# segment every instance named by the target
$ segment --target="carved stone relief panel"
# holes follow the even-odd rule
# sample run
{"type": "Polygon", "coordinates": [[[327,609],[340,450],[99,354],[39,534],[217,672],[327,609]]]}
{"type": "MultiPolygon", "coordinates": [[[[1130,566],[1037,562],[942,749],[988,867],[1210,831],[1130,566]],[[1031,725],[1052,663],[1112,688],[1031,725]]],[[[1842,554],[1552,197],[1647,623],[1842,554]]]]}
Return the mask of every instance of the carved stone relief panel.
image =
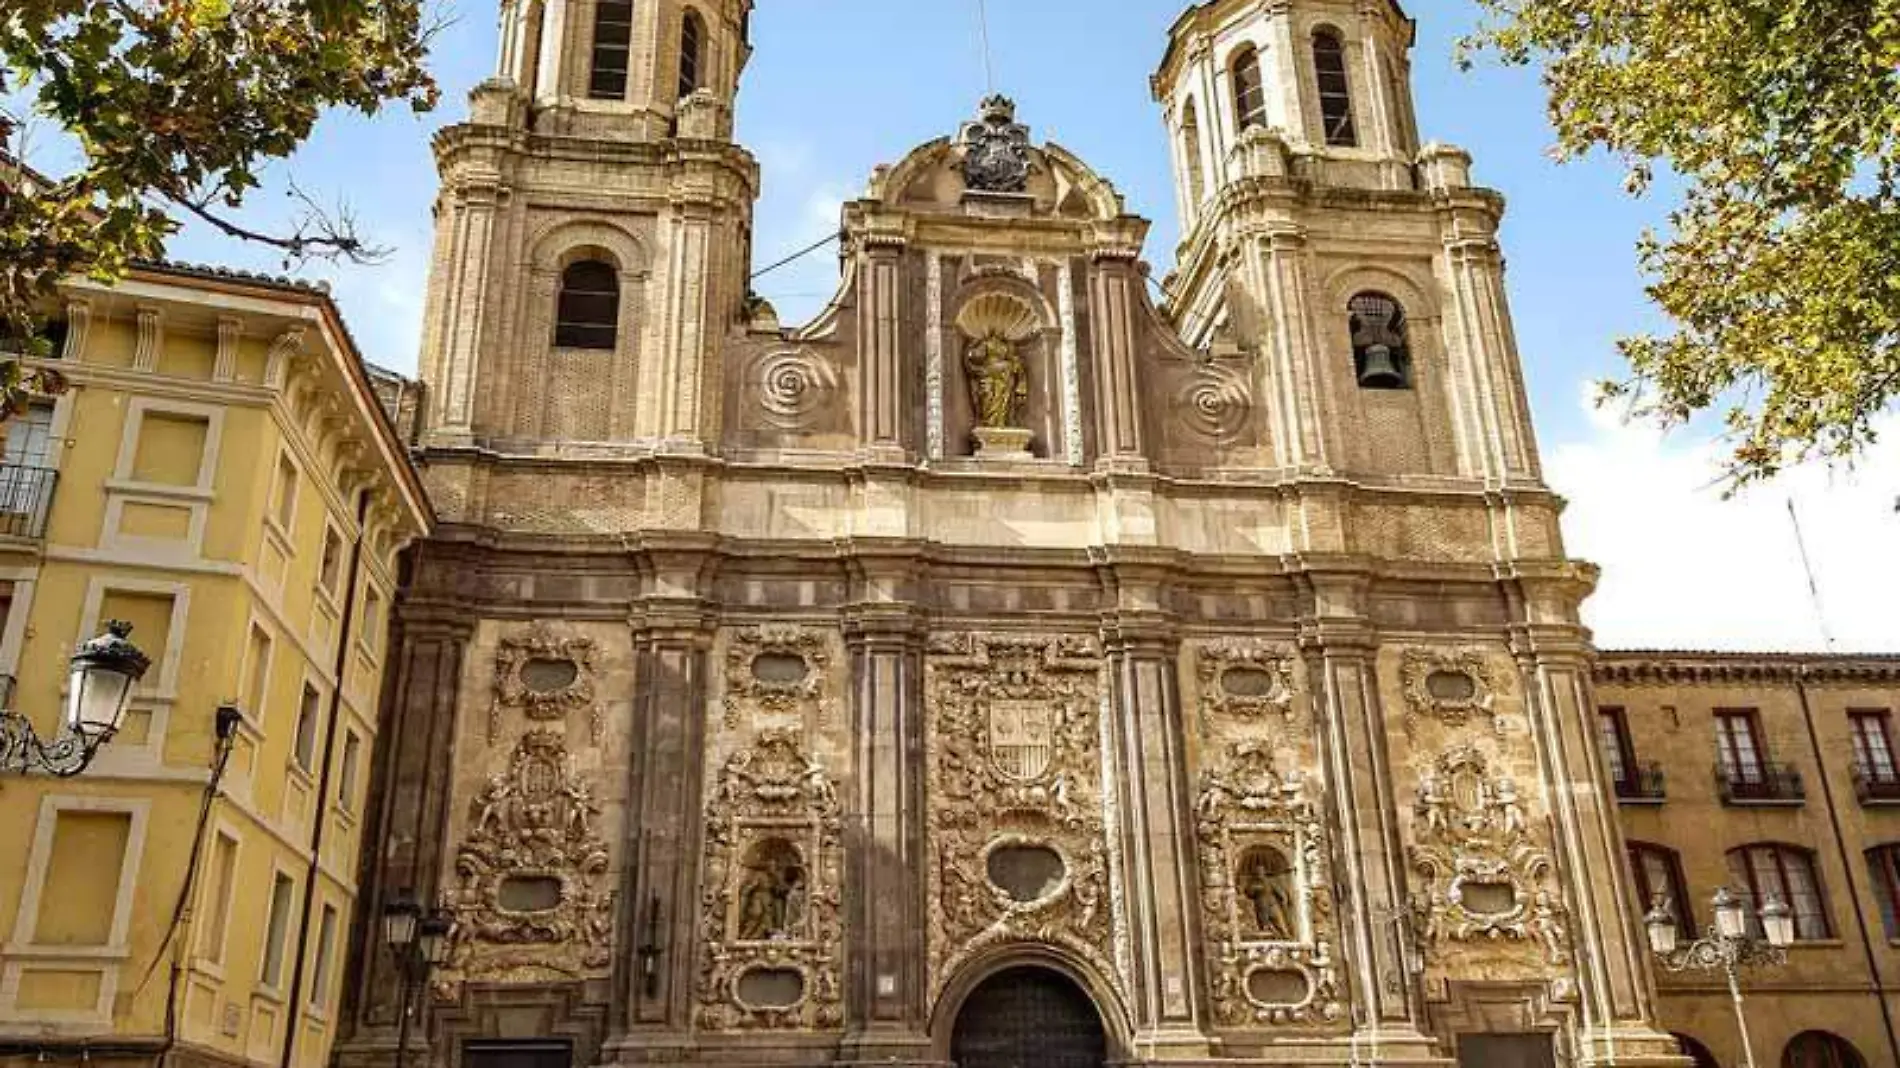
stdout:
{"type": "Polygon", "coordinates": [[[1288,648],[1265,643],[1234,640],[1204,644],[1197,652],[1197,672],[1203,723],[1211,723],[1224,716],[1257,721],[1273,716],[1289,724],[1293,721],[1295,702],[1294,657],[1288,648]]]}
{"type": "Polygon", "coordinates": [[[488,721],[488,739],[493,744],[501,732],[504,711],[516,711],[533,724],[562,724],[573,712],[585,712],[594,744],[600,744],[605,725],[597,701],[598,672],[596,644],[592,638],[564,632],[553,625],[539,622],[500,637],[496,652],[493,692],[488,721]]]}
{"type": "Polygon", "coordinates": [[[437,984],[452,989],[466,981],[525,983],[555,981],[604,974],[609,965],[613,918],[608,845],[599,828],[601,808],[587,782],[576,774],[562,734],[557,728],[528,731],[519,741],[505,770],[490,777],[470,805],[468,830],[455,857],[453,883],[444,903],[456,920],[448,964],[437,972],[437,984]]]}
{"type": "Polygon", "coordinates": [[[1489,656],[1481,649],[1440,650],[1414,647],[1404,650],[1401,662],[1401,678],[1406,708],[1406,728],[1411,733],[1421,718],[1436,720],[1454,728],[1480,720],[1502,735],[1506,724],[1495,708],[1499,691],[1509,684],[1506,676],[1492,667],[1489,656]]]}
{"type": "Polygon", "coordinates": [[[830,676],[832,657],[826,633],[793,625],[767,624],[730,630],[725,657],[723,708],[725,728],[734,731],[750,724],[759,727],[827,727],[835,720],[836,697],[830,676]]]}
{"type": "Polygon", "coordinates": [[[1535,947],[1546,966],[1565,965],[1571,960],[1565,910],[1550,858],[1528,816],[1530,802],[1513,777],[1493,770],[1494,759],[1474,746],[1458,746],[1446,751],[1418,780],[1408,861],[1418,880],[1412,899],[1414,925],[1430,966],[1460,955],[1458,949],[1511,943],[1535,947]]]}
{"type": "Polygon", "coordinates": [[[1232,1026],[1332,1023],[1344,1017],[1339,969],[1334,958],[1336,936],[1330,872],[1316,787],[1298,770],[1276,771],[1271,753],[1260,743],[1239,743],[1218,764],[1204,768],[1196,808],[1202,906],[1207,935],[1213,1007],[1220,1024],[1232,1026]]]}
{"type": "Polygon", "coordinates": [[[1100,711],[1103,659],[1093,638],[963,633],[933,637],[926,667],[930,815],[929,849],[934,871],[930,889],[929,963],[933,998],[964,963],[995,947],[1028,942],[1059,945],[1111,975],[1111,901],[1105,835],[1100,711]]]}
{"type": "Polygon", "coordinates": [[[714,784],[707,811],[704,897],[701,920],[702,961],[697,994],[697,1026],[714,1031],[830,1029],[842,1025],[842,809],[834,782],[807,752],[800,733],[791,729],[768,729],[726,761],[714,784]]]}

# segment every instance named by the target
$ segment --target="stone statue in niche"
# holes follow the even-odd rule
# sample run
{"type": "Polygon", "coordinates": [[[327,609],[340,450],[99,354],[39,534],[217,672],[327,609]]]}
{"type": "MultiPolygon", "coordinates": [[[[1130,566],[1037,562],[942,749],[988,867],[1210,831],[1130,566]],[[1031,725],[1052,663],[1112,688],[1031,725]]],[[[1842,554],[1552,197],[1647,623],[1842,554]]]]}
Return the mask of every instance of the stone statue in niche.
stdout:
{"type": "Polygon", "coordinates": [[[972,342],[966,350],[964,360],[976,423],[982,429],[1012,429],[1018,426],[1029,394],[1027,369],[1014,343],[999,333],[990,333],[972,342]]]}
{"type": "Polygon", "coordinates": [[[1295,917],[1295,872],[1286,857],[1277,850],[1261,846],[1244,854],[1236,885],[1247,902],[1254,933],[1261,939],[1271,941],[1294,941],[1298,938],[1295,917]]]}
{"type": "Polygon", "coordinates": [[[796,850],[784,842],[769,840],[759,844],[747,862],[747,875],[741,891],[737,935],[741,942],[763,942],[794,937],[802,927],[808,882],[804,865],[796,850]]]}

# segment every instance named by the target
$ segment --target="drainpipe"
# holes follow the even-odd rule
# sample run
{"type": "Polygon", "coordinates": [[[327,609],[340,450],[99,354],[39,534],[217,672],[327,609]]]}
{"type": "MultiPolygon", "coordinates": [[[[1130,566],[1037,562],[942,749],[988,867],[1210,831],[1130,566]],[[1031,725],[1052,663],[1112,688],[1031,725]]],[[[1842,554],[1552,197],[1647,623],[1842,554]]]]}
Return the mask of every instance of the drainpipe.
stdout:
{"type": "Polygon", "coordinates": [[[1808,732],[1834,837],[1844,870],[1853,913],[1860,936],[1893,1063],[1900,1066],[1900,1035],[1896,1035],[1893,1013],[1888,1001],[1874,942],[1863,906],[1853,859],[1847,846],[1827,770],[1808,692],[1809,665],[1796,664],[1795,679],[1799,701],[1808,732]]]}
{"type": "Polygon", "coordinates": [[[279,1068],[292,1068],[297,1034],[301,1031],[302,1005],[311,924],[316,899],[315,890],[320,871],[322,849],[328,824],[333,754],[339,724],[359,586],[363,580],[361,562],[370,498],[367,489],[359,494],[356,533],[351,543],[334,670],[335,683],[329,705],[329,715],[320,757],[315,815],[312,823],[309,860],[303,887],[301,913],[297,933],[292,981],[287,993],[286,1026],[279,1068]]]}

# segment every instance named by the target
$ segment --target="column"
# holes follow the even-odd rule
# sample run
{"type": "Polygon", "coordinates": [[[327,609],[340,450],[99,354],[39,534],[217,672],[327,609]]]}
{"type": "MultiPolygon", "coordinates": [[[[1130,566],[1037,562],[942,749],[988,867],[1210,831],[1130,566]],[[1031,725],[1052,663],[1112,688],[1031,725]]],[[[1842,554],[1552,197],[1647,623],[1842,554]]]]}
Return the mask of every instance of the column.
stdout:
{"type": "Polygon", "coordinates": [[[1325,798],[1339,901],[1340,930],[1355,1026],[1354,1045],[1382,1050],[1381,1064],[1441,1063],[1423,1025],[1423,1004],[1409,965],[1410,920],[1401,866],[1405,854],[1398,828],[1383,716],[1376,681],[1376,636],[1363,612],[1369,579],[1359,574],[1310,575],[1312,603],[1301,634],[1310,689],[1320,730],[1320,753],[1326,781],[1325,798]]]}
{"type": "Polygon", "coordinates": [[[928,1061],[925,895],[924,874],[931,869],[924,855],[924,757],[920,618],[909,604],[865,602],[846,610],[845,629],[851,672],[853,767],[847,797],[847,947],[846,988],[848,1031],[840,1057],[847,1062],[887,1065],[928,1061]]]}
{"type": "Polygon", "coordinates": [[[1276,446],[1286,466],[1316,473],[1329,473],[1332,466],[1323,402],[1331,383],[1317,361],[1317,344],[1311,319],[1312,290],[1306,265],[1307,241],[1304,230],[1289,223],[1272,224],[1253,240],[1257,270],[1253,291],[1261,297],[1262,350],[1268,358],[1264,386],[1272,392],[1272,410],[1277,411],[1276,446]]]}
{"type": "Polygon", "coordinates": [[[700,409],[709,360],[708,313],[713,304],[708,297],[716,283],[710,259],[715,231],[710,203],[675,203],[675,215],[668,227],[668,251],[663,328],[658,358],[646,362],[654,369],[647,377],[647,413],[651,421],[642,435],[661,439],[678,449],[704,451],[706,434],[700,409]]]}
{"type": "Polygon", "coordinates": [[[618,904],[619,956],[615,963],[615,999],[605,1057],[648,1062],[681,1058],[690,1036],[697,961],[698,885],[703,814],[704,742],[712,621],[696,598],[676,595],[679,586],[691,586],[703,558],[667,560],[656,554],[642,564],[657,574],[652,583],[660,592],[636,604],[631,622],[635,649],[634,714],[622,878],[618,904]]]}
{"type": "Polygon", "coordinates": [[[1132,575],[1117,566],[1113,576],[1120,608],[1103,620],[1103,636],[1111,677],[1107,738],[1118,811],[1122,886],[1133,970],[1130,998],[1135,1026],[1134,1057],[1154,1061],[1204,1059],[1210,1055],[1210,1041],[1201,1026],[1205,1015],[1204,969],[1196,948],[1200,943],[1198,877],[1190,818],[1195,800],[1187,772],[1177,670],[1180,643],[1171,618],[1159,611],[1159,576],[1132,575]]]}
{"type": "Polygon", "coordinates": [[[453,193],[452,224],[456,229],[449,258],[439,266],[449,277],[439,338],[444,354],[438,388],[442,399],[434,434],[448,444],[473,442],[485,317],[482,311],[486,297],[495,215],[501,199],[500,174],[484,166],[479,171],[469,165],[457,175],[453,193]]]}

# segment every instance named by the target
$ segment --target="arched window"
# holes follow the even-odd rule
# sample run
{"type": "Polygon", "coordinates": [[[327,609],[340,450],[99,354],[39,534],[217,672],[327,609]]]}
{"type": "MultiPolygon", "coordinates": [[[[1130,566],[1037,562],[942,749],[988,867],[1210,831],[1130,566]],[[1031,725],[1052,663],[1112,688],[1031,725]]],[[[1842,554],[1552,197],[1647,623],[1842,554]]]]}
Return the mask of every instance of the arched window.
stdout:
{"type": "Polygon", "coordinates": [[[702,87],[704,48],[706,35],[703,21],[697,12],[689,8],[683,14],[680,42],[678,96],[683,99],[702,87]]]}
{"type": "Polygon", "coordinates": [[[1666,847],[1630,840],[1628,847],[1639,912],[1646,914],[1660,899],[1675,917],[1677,929],[1682,941],[1690,941],[1697,937],[1692,907],[1688,897],[1678,854],[1666,847]]]}
{"type": "Polygon", "coordinates": [[[627,87],[633,14],[633,0],[596,0],[589,94],[594,99],[623,100],[627,87]]]}
{"type": "Polygon", "coordinates": [[[1190,210],[1197,210],[1206,195],[1203,163],[1201,154],[1202,148],[1201,132],[1196,101],[1190,98],[1184,106],[1181,128],[1181,150],[1183,158],[1183,171],[1190,210]]]}
{"type": "Polygon", "coordinates": [[[1704,1044],[1694,1038],[1683,1033],[1672,1033],[1672,1037],[1677,1040],[1681,1048],[1681,1052],[1692,1060],[1694,1068],[1722,1068],[1712,1053],[1704,1044]]]}
{"type": "Polygon", "coordinates": [[[581,260],[564,269],[557,305],[554,345],[563,348],[611,350],[616,347],[619,304],[619,282],[615,268],[599,260],[581,260]]]}
{"type": "Polygon", "coordinates": [[[1357,145],[1356,133],[1353,122],[1350,89],[1343,43],[1335,30],[1322,28],[1313,35],[1313,55],[1324,137],[1329,146],[1350,147],[1357,145]]]}
{"type": "Polygon", "coordinates": [[[1750,924],[1758,931],[1760,910],[1772,896],[1792,910],[1797,940],[1810,941],[1828,940],[1834,935],[1811,852],[1794,846],[1764,843],[1741,847],[1729,852],[1728,860],[1731,882],[1751,907],[1750,924]]]}
{"type": "Polygon", "coordinates": [[[1866,1068],[1866,1061],[1851,1044],[1839,1036],[1823,1031],[1808,1031],[1800,1034],[1790,1041],[1781,1058],[1782,1068],[1866,1068]]]}
{"type": "Polygon", "coordinates": [[[1409,345],[1408,326],[1404,310],[1398,301],[1382,293],[1366,292],[1353,297],[1349,302],[1349,324],[1352,338],[1357,382],[1363,390],[1407,390],[1413,386],[1413,361],[1409,345]]]}
{"type": "Polygon", "coordinates": [[[1241,131],[1266,125],[1266,102],[1265,89],[1258,52],[1252,45],[1241,47],[1232,60],[1231,73],[1237,129],[1241,131]]]}
{"type": "Polygon", "coordinates": [[[1866,857],[1875,892],[1889,939],[1900,939],[1900,844],[1886,844],[1867,850],[1866,857]]]}

